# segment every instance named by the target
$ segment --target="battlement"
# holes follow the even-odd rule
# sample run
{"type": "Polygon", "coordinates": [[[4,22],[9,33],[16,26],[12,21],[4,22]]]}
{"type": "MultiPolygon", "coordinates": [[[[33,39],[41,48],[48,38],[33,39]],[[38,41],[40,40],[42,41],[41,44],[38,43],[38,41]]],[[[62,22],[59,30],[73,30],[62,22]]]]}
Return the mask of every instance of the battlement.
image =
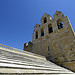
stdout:
{"type": "Polygon", "coordinates": [[[23,50],[27,51],[32,52],[32,48],[33,44],[30,40],[27,45],[27,43],[24,44],[24,49],[23,50]]]}

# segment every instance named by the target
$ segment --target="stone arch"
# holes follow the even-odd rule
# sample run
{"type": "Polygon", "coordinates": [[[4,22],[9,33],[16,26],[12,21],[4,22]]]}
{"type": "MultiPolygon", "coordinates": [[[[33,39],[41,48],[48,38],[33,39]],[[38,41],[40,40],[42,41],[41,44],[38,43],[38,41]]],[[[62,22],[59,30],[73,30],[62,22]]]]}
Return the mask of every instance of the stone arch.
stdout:
{"type": "Polygon", "coordinates": [[[45,24],[47,22],[47,18],[45,16],[44,21],[45,24]]]}
{"type": "Polygon", "coordinates": [[[38,31],[36,31],[36,40],[38,37],[38,31]]]}
{"type": "Polygon", "coordinates": [[[41,37],[44,36],[44,30],[45,29],[41,28],[41,37]]]}
{"type": "Polygon", "coordinates": [[[48,23],[48,33],[52,33],[53,31],[51,22],[49,25],[48,23]]]}
{"type": "Polygon", "coordinates": [[[58,29],[64,28],[63,27],[63,23],[61,19],[58,19],[57,22],[58,29]]]}

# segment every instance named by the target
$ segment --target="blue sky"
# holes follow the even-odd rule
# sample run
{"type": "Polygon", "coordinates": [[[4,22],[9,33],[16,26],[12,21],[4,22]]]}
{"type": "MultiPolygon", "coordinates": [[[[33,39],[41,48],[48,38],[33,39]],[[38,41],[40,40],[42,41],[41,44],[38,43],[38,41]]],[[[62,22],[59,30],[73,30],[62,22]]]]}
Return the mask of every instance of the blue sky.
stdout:
{"type": "Polygon", "coordinates": [[[32,41],[32,35],[34,28],[34,27],[36,23],[40,24],[40,20],[44,13],[48,13],[49,14],[53,17],[53,16],[57,9],[57,11],[62,11],[62,13],[66,15],[66,17],[67,15],[71,23],[74,30],[75,32],[75,24],[74,26],[75,22],[75,0],[0,0],[0,44],[2,44],[16,48],[21,49],[23,49],[23,46],[25,42],[32,41]]]}

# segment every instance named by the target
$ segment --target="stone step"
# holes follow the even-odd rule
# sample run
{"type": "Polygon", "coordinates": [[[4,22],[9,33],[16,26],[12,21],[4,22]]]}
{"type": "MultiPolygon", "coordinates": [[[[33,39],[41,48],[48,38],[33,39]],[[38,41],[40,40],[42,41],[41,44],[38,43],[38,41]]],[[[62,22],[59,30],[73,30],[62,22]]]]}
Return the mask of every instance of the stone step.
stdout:
{"type": "Polygon", "coordinates": [[[54,64],[52,63],[48,62],[50,63],[46,62],[46,59],[44,62],[42,59],[42,61],[38,59],[37,60],[37,61],[33,59],[28,58],[26,59],[27,58],[23,59],[18,58],[20,57],[16,58],[11,57],[13,58],[9,57],[3,56],[0,56],[1,59],[8,58],[6,59],[11,59],[23,61],[32,62],[37,63],[42,63],[43,65],[43,63],[47,65],[48,64],[49,65],[50,64],[54,64]],[[39,61],[40,61],[41,62],[39,62],[39,61]]]}
{"type": "MultiPolygon", "coordinates": [[[[9,63],[1,63],[0,61],[0,67],[6,67],[11,68],[15,68],[28,69],[33,69],[46,70],[54,70],[50,68],[41,67],[35,66],[30,66],[29,64],[29,66],[17,64],[9,63]]],[[[57,70],[60,71],[65,71],[63,70],[57,70]]],[[[57,66],[57,68],[58,68],[58,67],[57,66]]]]}
{"type": "MultiPolygon", "coordinates": [[[[49,65],[50,63],[45,62],[47,61],[41,62],[36,61],[38,60],[34,61],[33,59],[33,61],[25,59],[25,60],[16,59],[4,57],[0,57],[0,59],[4,59],[2,60],[7,59],[13,59],[13,61],[16,60],[23,61],[25,64],[25,62],[29,62],[34,63],[32,62],[40,64],[49,65]]],[[[40,60],[39,59],[39,61],[40,61],[40,60]]]]}
{"type": "Polygon", "coordinates": [[[23,55],[30,57],[37,58],[41,59],[45,59],[45,57],[40,55],[39,55],[29,52],[21,50],[11,50],[6,48],[0,47],[0,51],[5,51],[3,53],[6,51],[11,52],[8,54],[13,53],[20,55],[18,54],[23,55]],[[41,57],[42,58],[40,58],[40,57],[41,57]]]}
{"type": "MultiPolygon", "coordinates": [[[[21,75],[19,74],[24,75],[35,75],[33,74],[38,75],[36,74],[41,75],[48,75],[46,74],[51,75],[74,75],[74,73],[69,71],[70,72],[65,72],[63,71],[64,72],[60,71],[53,70],[55,71],[49,70],[40,70],[36,69],[38,70],[34,69],[17,69],[13,68],[15,69],[11,68],[0,68],[0,73],[4,73],[3,74],[4,75],[4,74],[7,75],[21,75]]],[[[2,75],[2,74],[1,74],[1,75],[2,75]]]]}
{"type": "Polygon", "coordinates": [[[45,57],[38,55],[37,55],[33,53],[28,52],[24,51],[26,52],[19,50],[17,52],[15,48],[15,50],[11,50],[2,48],[0,48],[0,73],[4,73],[2,74],[6,73],[10,73],[8,74],[13,73],[23,73],[27,74],[25,73],[29,74],[27,73],[32,74],[36,74],[34,75],[39,74],[54,74],[52,73],[57,74],[63,74],[61,73],[65,74],[69,73],[68,74],[74,73],[72,72],[71,71],[56,65],[57,64],[55,64],[51,62],[46,60],[45,57]]]}
{"type": "MultiPolygon", "coordinates": [[[[0,55],[3,55],[4,57],[4,55],[8,57],[15,57],[26,58],[24,57],[28,58],[26,57],[33,59],[31,58],[36,59],[38,59],[36,57],[32,57],[20,54],[15,53],[11,52],[13,53],[6,51],[1,51],[0,49],[0,55]]],[[[44,59],[45,59],[45,58],[44,57],[44,59]]]]}
{"type": "MultiPolygon", "coordinates": [[[[19,61],[25,63],[25,62],[29,63],[29,61],[24,61],[26,60],[23,61],[19,59],[20,60],[11,59],[4,57],[0,57],[0,59],[7,60],[19,61]]],[[[40,62],[38,63],[39,62],[34,62],[35,63],[42,64],[40,62]]],[[[30,63],[34,63],[32,62],[34,61],[30,61],[30,63]]],[[[46,65],[47,65],[47,64],[46,63],[46,65]]]]}
{"type": "MultiPolygon", "coordinates": [[[[24,59],[27,59],[27,60],[30,59],[30,61],[35,60],[36,61],[36,59],[33,58],[30,58],[30,57],[25,57],[25,56],[21,57],[21,55],[17,56],[14,57],[14,54],[12,54],[10,56],[8,56],[9,54],[3,55],[3,56],[6,56],[7,58],[11,58],[11,57],[15,59],[17,58],[17,59],[24,60],[24,59]],[[16,57],[16,58],[15,57],[16,57]],[[18,57],[18,58],[17,57],[18,57]],[[21,58],[21,59],[20,58],[21,58]]],[[[2,55],[0,55],[1,57],[2,55]]],[[[37,59],[39,61],[39,59],[37,59]]],[[[45,61],[46,59],[44,59],[45,61]]],[[[17,54],[16,55],[17,55],[17,54]]],[[[43,61],[43,60],[42,61],[43,61]]],[[[41,62],[41,61],[40,62],[41,62]]]]}
{"type": "MultiPolygon", "coordinates": [[[[25,63],[20,61],[16,62],[17,61],[14,61],[10,60],[12,61],[0,59],[0,62],[12,63],[17,64],[26,65],[35,66],[48,67],[49,69],[49,66],[41,64],[36,64],[33,62],[29,64],[30,63],[26,62],[25,63]]],[[[51,68],[51,67],[50,66],[50,68],[51,68]]]]}
{"type": "MultiPolygon", "coordinates": [[[[53,68],[53,65],[46,66],[46,65],[34,64],[35,63],[32,64],[24,63],[12,61],[2,60],[0,60],[0,63],[4,63],[15,64],[28,66],[33,66],[37,67],[48,68],[54,70],[61,70],[61,66],[59,69],[58,65],[56,68],[53,68]]],[[[64,69],[64,68],[62,70],[66,71],[64,69]]]]}
{"type": "MultiPolygon", "coordinates": [[[[0,60],[2,62],[9,62],[17,64],[23,64],[27,65],[36,66],[47,67],[47,68],[58,69],[58,70],[62,67],[58,67],[58,68],[56,67],[58,66],[52,63],[54,65],[48,64],[50,65],[44,64],[37,63],[31,62],[25,62],[19,61],[15,61],[11,59],[10,60],[6,58],[7,59],[3,58],[1,59],[0,60]]],[[[64,69],[64,68],[63,67],[63,69],[64,69]]]]}
{"type": "MultiPolygon", "coordinates": [[[[0,67],[3,68],[14,68],[19,69],[23,69],[28,70],[26,69],[35,70],[39,70],[43,71],[41,70],[53,71],[63,73],[73,73],[71,71],[67,70],[57,70],[46,68],[39,67],[31,66],[18,65],[14,64],[2,63],[0,63],[0,67]]],[[[62,68],[61,67],[61,69],[62,69],[62,68]]]]}
{"type": "MultiPolygon", "coordinates": [[[[13,61],[25,63],[32,65],[34,64],[35,65],[42,65],[47,67],[51,66],[50,67],[52,66],[53,68],[54,63],[48,62],[50,61],[45,61],[43,65],[43,63],[40,63],[40,60],[38,64],[38,62],[30,61],[32,62],[27,61],[15,60],[11,59],[3,58],[0,57],[1,60],[6,60],[11,61],[15,62],[13,61]],[[46,63],[45,64],[45,62],[46,62],[46,63]]],[[[57,65],[54,66],[57,67],[57,65]]],[[[58,69],[59,69],[59,68],[58,67],[58,69]]]]}
{"type": "MultiPolygon", "coordinates": [[[[63,68],[60,67],[59,66],[55,67],[55,65],[52,66],[48,68],[48,67],[42,67],[42,69],[59,70],[59,71],[64,71],[65,72],[66,71],[66,72],[69,71],[63,68]]],[[[22,68],[17,66],[16,68],[22,68]]],[[[6,67],[7,65],[6,66],[3,66],[1,65],[2,67],[6,67]]],[[[38,67],[36,67],[36,68],[34,67],[35,69],[37,68],[38,69],[38,67]]],[[[41,66],[39,67],[40,70],[41,66]]],[[[11,63],[8,63],[8,64],[11,64],[11,63]]],[[[33,67],[34,65],[32,65],[33,67]]],[[[24,65],[21,65],[24,66],[24,65]]],[[[10,67],[10,66],[7,66],[10,67]]],[[[12,65],[11,68],[12,68],[12,65]]],[[[31,66],[29,65],[31,67],[31,66]]],[[[3,63],[4,64],[4,63],[3,63]]],[[[50,65],[49,65],[50,66],[50,65]]],[[[22,67],[23,68],[23,67],[22,67]]],[[[25,68],[26,68],[26,67],[25,68]]]]}
{"type": "MultiPolygon", "coordinates": [[[[25,58],[25,61],[27,61],[27,64],[28,62],[32,62],[32,66],[35,63],[41,66],[41,64],[44,64],[44,66],[49,67],[50,66],[50,68],[53,67],[52,65],[54,65],[53,63],[50,63],[50,62],[49,63],[46,60],[43,62],[43,60],[42,61],[43,63],[40,63],[40,62],[34,62],[34,60],[32,59],[33,61],[28,61],[28,59],[26,60],[26,58],[25,58]],[[47,66],[47,65],[49,65],[47,66]]],[[[2,59],[3,58],[3,59],[6,58],[6,56],[5,57],[3,56],[3,57],[0,57],[2,59]]],[[[22,60],[19,58],[20,61],[24,61],[24,60],[22,60]]],[[[13,59],[13,58],[10,58],[10,59],[13,59]]],[[[57,67],[57,65],[54,66],[57,67]]],[[[41,61],[41,60],[38,60],[41,61]]],[[[60,69],[58,68],[58,69],[60,69]]],[[[9,59],[9,58],[8,58],[9,59]]],[[[14,59],[15,60],[15,59],[14,59]]],[[[35,60],[36,61],[36,60],[35,60]]],[[[29,64],[30,64],[30,63],[29,64]]]]}

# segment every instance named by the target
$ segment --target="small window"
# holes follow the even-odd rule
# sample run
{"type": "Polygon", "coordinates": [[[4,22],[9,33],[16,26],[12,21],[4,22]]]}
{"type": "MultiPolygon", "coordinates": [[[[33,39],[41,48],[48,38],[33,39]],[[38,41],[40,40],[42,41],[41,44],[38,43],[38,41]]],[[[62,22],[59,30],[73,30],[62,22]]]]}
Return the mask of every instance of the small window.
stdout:
{"type": "Polygon", "coordinates": [[[61,20],[59,19],[57,22],[58,29],[59,29],[63,28],[63,24],[61,20]]]}
{"type": "Polygon", "coordinates": [[[48,32],[51,33],[53,32],[52,25],[53,24],[49,24],[48,27],[48,32]]]}
{"type": "Polygon", "coordinates": [[[61,21],[58,25],[58,29],[64,28],[63,27],[63,23],[61,21]]]}
{"type": "Polygon", "coordinates": [[[58,15],[58,14],[57,13],[57,15],[58,15]]]}
{"type": "Polygon", "coordinates": [[[42,27],[41,32],[41,37],[44,36],[44,31],[42,27]]]}
{"type": "Polygon", "coordinates": [[[44,23],[48,22],[47,21],[46,16],[44,19],[44,23]]]}
{"type": "Polygon", "coordinates": [[[38,31],[36,31],[36,40],[38,37],[38,31]]]}

